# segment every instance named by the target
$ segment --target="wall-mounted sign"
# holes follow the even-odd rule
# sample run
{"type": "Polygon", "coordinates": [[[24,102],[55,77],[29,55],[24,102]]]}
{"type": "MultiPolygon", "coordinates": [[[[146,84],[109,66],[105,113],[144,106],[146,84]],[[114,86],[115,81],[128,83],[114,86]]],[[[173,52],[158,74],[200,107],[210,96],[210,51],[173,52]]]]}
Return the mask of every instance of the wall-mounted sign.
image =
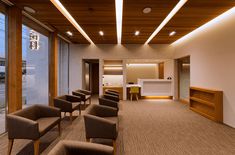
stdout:
{"type": "Polygon", "coordinates": [[[30,32],[30,43],[29,48],[32,50],[39,50],[39,46],[40,48],[39,43],[39,34],[36,32],[32,30],[30,32]]]}

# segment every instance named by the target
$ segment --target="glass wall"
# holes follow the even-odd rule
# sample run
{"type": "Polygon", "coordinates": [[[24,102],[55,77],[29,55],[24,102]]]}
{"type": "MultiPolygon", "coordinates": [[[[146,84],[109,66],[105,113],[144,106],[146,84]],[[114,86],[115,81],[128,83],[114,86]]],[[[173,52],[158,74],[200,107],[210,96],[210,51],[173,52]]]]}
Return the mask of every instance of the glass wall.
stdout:
{"type": "Polygon", "coordinates": [[[5,88],[5,82],[6,76],[5,72],[6,58],[5,60],[6,56],[5,38],[6,40],[5,35],[6,31],[5,26],[5,15],[2,13],[0,13],[0,134],[5,132],[5,120],[6,106],[5,95],[6,97],[5,88]]]}
{"type": "Polygon", "coordinates": [[[70,93],[69,92],[69,44],[61,39],[59,40],[58,61],[58,95],[62,95],[70,93]]]}
{"type": "Polygon", "coordinates": [[[24,107],[35,104],[45,104],[47,105],[49,101],[49,84],[48,86],[49,81],[49,77],[48,72],[49,67],[48,57],[49,53],[48,40],[49,42],[48,37],[24,25],[22,27],[22,64],[23,62],[22,69],[22,87],[23,107],[24,107]]]}

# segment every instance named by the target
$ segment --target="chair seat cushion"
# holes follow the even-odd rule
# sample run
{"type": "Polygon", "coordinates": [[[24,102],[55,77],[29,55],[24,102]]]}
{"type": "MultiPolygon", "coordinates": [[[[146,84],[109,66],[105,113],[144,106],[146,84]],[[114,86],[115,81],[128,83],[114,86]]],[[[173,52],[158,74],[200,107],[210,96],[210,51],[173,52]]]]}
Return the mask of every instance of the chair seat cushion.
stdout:
{"type": "Polygon", "coordinates": [[[39,126],[39,130],[40,136],[44,135],[44,134],[55,126],[60,121],[60,117],[47,117],[43,118],[40,118],[35,121],[38,122],[39,126]]]}

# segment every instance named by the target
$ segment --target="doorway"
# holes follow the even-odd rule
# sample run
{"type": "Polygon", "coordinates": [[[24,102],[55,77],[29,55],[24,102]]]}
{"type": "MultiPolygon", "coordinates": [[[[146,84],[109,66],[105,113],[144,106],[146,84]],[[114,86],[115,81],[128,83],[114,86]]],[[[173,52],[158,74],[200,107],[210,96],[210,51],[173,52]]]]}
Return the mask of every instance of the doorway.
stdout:
{"type": "Polygon", "coordinates": [[[190,56],[186,56],[188,57],[185,57],[178,59],[178,84],[179,88],[178,93],[179,91],[179,96],[178,96],[180,101],[187,103],[189,103],[190,93],[189,95],[190,89],[190,56]]]}
{"type": "Polygon", "coordinates": [[[84,71],[83,78],[84,80],[83,84],[83,88],[92,92],[92,96],[93,95],[99,94],[99,60],[97,59],[85,59],[83,60],[83,64],[84,68],[83,66],[84,71]]]}

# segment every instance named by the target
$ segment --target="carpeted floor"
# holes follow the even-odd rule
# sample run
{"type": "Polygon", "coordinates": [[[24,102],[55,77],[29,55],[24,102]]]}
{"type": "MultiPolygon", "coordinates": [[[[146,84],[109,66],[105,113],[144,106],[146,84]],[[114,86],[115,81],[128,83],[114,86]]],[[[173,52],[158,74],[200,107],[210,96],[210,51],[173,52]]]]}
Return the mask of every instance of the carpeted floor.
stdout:
{"type": "MultiPolygon", "coordinates": [[[[196,155],[231,155],[235,154],[235,129],[229,127],[225,125],[219,124],[211,121],[189,110],[187,105],[169,100],[141,100],[137,102],[122,101],[121,104],[119,120],[119,134],[117,142],[117,154],[122,155],[180,155],[184,154],[187,155],[191,154],[196,155]]],[[[42,154],[47,154],[60,139],[65,139],[85,141],[84,124],[82,116],[76,116],[71,126],[67,117],[62,122],[63,133],[61,137],[58,137],[57,127],[41,138],[41,143],[40,147],[42,154]]],[[[32,142],[24,140],[16,140],[13,147],[13,154],[22,155],[30,155],[33,151],[33,146],[32,142]]],[[[7,137],[6,135],[0,138],[0,154],[5,154],[7,149],[7,137]]]]}

